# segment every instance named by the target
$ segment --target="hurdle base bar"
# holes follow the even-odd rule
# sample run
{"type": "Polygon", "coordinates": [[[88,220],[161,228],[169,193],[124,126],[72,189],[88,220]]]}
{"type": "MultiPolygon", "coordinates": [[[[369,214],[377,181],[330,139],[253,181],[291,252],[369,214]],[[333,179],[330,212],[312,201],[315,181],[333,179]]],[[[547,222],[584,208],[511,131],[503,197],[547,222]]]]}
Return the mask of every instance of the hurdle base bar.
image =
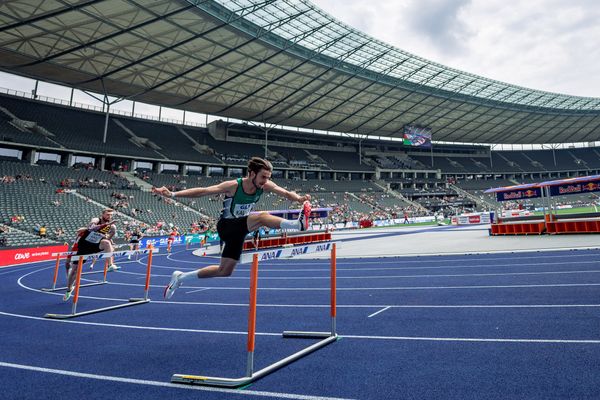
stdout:
{"type": "Polygon", "coordinates": [[[87,275],[102,274],[104,273],[103,269],[99,270],[93,271],[84,272],[83,271],[81,275],[83,276],[87,275]]]}
{"type": "MultiPolygon", "coordinates": [[[[59,287],[57,288],[42,288],[41,290],[45,292],[52,292],[59,291],[63,291],[67,289],[67,287],[59,287]]],[[[80,285],[80,287],[87,287],[101,285],[105,284],[108,282],[100,281],[98,282],[96,282],[85,284],[80,285]]]]}
{"type": "Polygon", "coordinates": [[[284,338],[304,338],[308,339],[313,338],[326,338],[332,336],[331,332],[315,332],[293,331],[284,331],[282,335],[283,335],[284,338]]]}
{"type": "Polygon", "coordinates": [[[55,319],[66,319],[75,318],[87,315],[121,308],[138,305],[144,304],[150,302],[150,299],[133,299],[133,298],[129,300],[129,303],[124,303],[112,306],[96,309],[76,313],[68,314],[55,314],[49,313],[44,315],[44,318],[55,319]]]}
{"type": "MultiPolygon", "coordinates": [[[[176,383],[209,386],[227,387],[234,388],[246,385],[255,381],[297,360],[302,357],[311,353],[337,340],[339,336],[326,333],[326,338],[306,348],[295,353],[248,376],[240,378],[229,378],[202,376],[193,375],[175,374],[171,377],[171,382],[176,383]]],[[[314,332],[303,332],[312,334],[314,332]]]]}

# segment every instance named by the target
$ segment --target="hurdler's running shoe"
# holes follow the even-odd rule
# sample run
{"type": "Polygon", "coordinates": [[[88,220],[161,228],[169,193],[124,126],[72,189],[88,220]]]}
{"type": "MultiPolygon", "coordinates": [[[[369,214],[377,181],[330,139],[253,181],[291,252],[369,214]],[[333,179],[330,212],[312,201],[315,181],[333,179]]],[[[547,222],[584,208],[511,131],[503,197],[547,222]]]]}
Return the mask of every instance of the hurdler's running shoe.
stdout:
{"type": "Polygon", "coordinates": [[[182,273],[181,271],[174,271],[171,278],[170,283],[165,287],[164,294],[164,298],[166,299],[170,299],[173,295],[176,289],[180,287],[181,286],[181,282],[179,278],[182,273]]]}
{"type": "Polygon", "coordinates": [[[69,290],[67,290],[64,295],[63,297],[63,301],[65,302],[69,300],[71,298],[73,291],[73,289],[69,290]]]}
{"type": "Polygon", "coordinates": [[[108,267],[107,271],[110,272],[115,271],[121,269],[121,267],[120,267],[115,264],[112,264],[108,267]]]}
{"type": "Polygon", "coordinates": [[[301,210],[298,217],[300,224],[300,231],[305,231],[308,229],[309,225],[309,218],[311,214],[312,207],[309,201],[305,201],[301,210]]]}

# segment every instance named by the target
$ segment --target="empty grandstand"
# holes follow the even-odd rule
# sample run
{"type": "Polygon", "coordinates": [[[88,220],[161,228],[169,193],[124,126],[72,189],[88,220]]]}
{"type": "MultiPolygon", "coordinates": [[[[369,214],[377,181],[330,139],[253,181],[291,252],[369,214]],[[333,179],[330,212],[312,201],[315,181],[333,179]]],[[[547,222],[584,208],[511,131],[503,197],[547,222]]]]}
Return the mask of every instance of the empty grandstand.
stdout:
{"type": "MultiPolygon", "coordinates": [[[[128,223],[120,229],[141,225],[150,235],[163,233],[171,225],[185,231],[195,224],[213,225],[221,205],[221,198],[182,199],[176,202],[165,202],[140,189],[140,180],[150,186],[166,186],[178,189],[215,184],[224,178],[241,176],[248,157],[266,154],[275,161],[275,179],[282,187],[312,194],[317,205],[335,207],[334,221],[395,218],[407,211],[414,215],[442,211],[448,216],[458,212],[491,209],[494,200],[481,192],[493,187],[553,178],[600,173],[600,154],[596,148],[577,148],[519,151],[494,151],[489,146],[435,145],[429,152],[408,148],[393,141],[369,140],[360,146],[351,138],[334,139],[316,134],[304,134],[302,141],[293,131],[277,130],[271,133],[270,140],[265,142],[260,129],[250,125],[216,122],[207,129],[116,116],[109,118],[107,146],[103,144],[102,123],[104,117],[96,112],[46,103],[20,97],[3,95],[0,99],[6,130],[12,132],[2,137],[4,145],[17,150],[1,162],[3,199],[7,206],[2,213],[3,225],[12,228],[5,245],[15,245],[69,240],[86,219],[97,214],[102,207],[112,207],[127,217],[128,223]],[[27,208],[23,208],[21,192],[32,194],[36,200],[27,208]],[[46,238],[39,237],[38,230],[43,223],[51,229],[46,238]],[[11,217],[27,215],[23,223],[11,223],[11,217]],[[78,157],[87,157],[89,163],[77,162],[78,157]],[[38,156],[50,153],[52,161],[38,156]]],[[[267,195],[263,209],[286,208],[293,206],[267,195]]]]}

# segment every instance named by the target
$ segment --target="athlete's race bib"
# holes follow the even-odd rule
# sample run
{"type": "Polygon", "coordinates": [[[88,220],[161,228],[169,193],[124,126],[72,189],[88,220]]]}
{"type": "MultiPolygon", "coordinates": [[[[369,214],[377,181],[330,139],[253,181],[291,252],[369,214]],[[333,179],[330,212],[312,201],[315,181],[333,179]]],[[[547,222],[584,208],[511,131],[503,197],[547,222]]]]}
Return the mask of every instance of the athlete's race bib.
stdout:
{"type": "Polygon", "coordinates": [[[101,240],[104,239],[104,235],[98,232],[90,232],[85,238],[85,240],[91,243],[96,243],[94,244],[100,243],[101,240]]]}
{"type": "Polygon", "coordinates": [[[242,217],[249,215],[252,209],[254,204],[250,203],[252,204],[236,204],[233,211],[233,215],[237,218],[242,217]]]}

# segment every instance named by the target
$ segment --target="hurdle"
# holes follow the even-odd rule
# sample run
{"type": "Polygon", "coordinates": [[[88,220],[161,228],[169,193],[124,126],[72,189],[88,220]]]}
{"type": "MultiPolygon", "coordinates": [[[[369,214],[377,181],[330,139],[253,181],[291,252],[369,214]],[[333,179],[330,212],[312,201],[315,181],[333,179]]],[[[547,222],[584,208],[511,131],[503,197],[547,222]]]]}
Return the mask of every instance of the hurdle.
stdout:
{"type": "Polygon", "coordinates": [[[337,340],[336,325],[336,254],[339,242],[330,241],[317,243],[298,245],[289,245],[280,249],[272,249],[243,253],[239,263],[252,262],[250,287],[248,319],[246,376],[239,378],[229,378],[193,375],[189,374],[173,374],[171,382],[176,383],[223,387],[240,387],[253,382],[337,340]],[[254,372],[254,362],[255,340],[258,269],[259,261],[287,258],[293,258],[300,255],[326,251],[330,251],[330,272],[331,276],[330,293],[330,307],[331,327],[329,332],[283,331],[282,338],[309,338],[320,339],[319,341],[293,354],[258,371],[254,372]]]}
{"type": "MultiPolygon", "coordinates": [[[[56,261],[54,271],[52,286],[51,288],[42,288],[41,290],[45,292],[51,292],[63,290],[67,290],[67,287],[56,287],[59,269],[61,260],[64,260],[70,256],[75,256],[77,252],[75,251],[68,251],[66,252],[52,253],[52,257],[56,257],[56,261]]],[[[103,274],[103,280],[86,284],[82,284],[81,287],[85,287],[106,284],[107,282],[107,277],[108,265],[110,260],[106,258],[103,270],[84,272],[83,271],[82,275],[86,275],[103,274]]],[[[92,261],[93,263],[98,259],[92,256],[92,261]]],[[[117,245],[116,248],[123,247],[125,245],[117,245]]]]}
{"type": "MultiPolygon", "coordinates": [[[[71,258],[78,261],[78,269],[75,284],[73,301],[71,314],[60,314],[48,313],[44,315],[45,318],[56,319],[67,319],[121,308],[143,304],[150,302],[148,295],[149,291],[151,271],[152,259],[153,253],[157,253],[160,251],[151,247],[147,249],[139,250],[92,254],[88,255],[74,256],[71,258]],[[86,285],[81,285],[81,279],[84,260],[92,258],[103,259],[108,259],[113,256],[117,257],[135,254],[148,254],[148,259],[146,269],[146,275],[144,293],[144,298],[130,298],[128,302],[115,305],[81,312],[77,312],[77,308],[80,288],[86,285]]],[[[105,273],[106,275],[107,264],[105,262],[105,273]]]]}
{"type": "MultiPolygon", "coordinates": [[[[57,280],[58,276],[58,272],[60,267],[60,261],[65,259],[69,256],[75,256],[77,251],[67,251],[69,252],[53,253],[52,256],[56,258],[55,266],[54,270],[52,286],[51,288],[42,288],[41,290],[45,292],[51,292],[65,290],[68,288],[66,287],[56,287],[57,280]]],[[[96,271],[81,273],[85,275],[103,273],[104,275],[102,281],[93,282],[81,285],[81,287],[85,287],[101,285],[108,283],[106,278],[109,259],[105,260],[104,271],[96,271]]]]}
{"type": "MultiPolygon", "coordinates": [[[[272,247],[284,246],[314,242],[330,241],[332,237],[330,229],[324,229],[322,230],[311,230],[295,232],[284,231],[273,234],[269,234],[258,237],[258,241],[250,240],[246,240],[243,246],[243,250],[255,250],[272,247]]],[[[290,210],[276,210],[268,211],[269,214],[290,220],[297,219],[301,211],[300,209],[294,209],[290,210]]],[[[326,218],[329,222],[329,215],[332,210],[330,207],[313,208],[308,218],[326,218]]],[[[253,212],[250,214],[255,214],[260,212],[253,212]]]]}
{"type": "Polygon", "coordinates": [[[260,236],[257,243],[253,239],[244,241],[243,250],[254,250],[300,244],[305,244],[319,242],[331,241],[332,237],[331,231],[323,230],[310,230],[312,231],[292,232],[287,232],[270,235],[260,236]]]}

